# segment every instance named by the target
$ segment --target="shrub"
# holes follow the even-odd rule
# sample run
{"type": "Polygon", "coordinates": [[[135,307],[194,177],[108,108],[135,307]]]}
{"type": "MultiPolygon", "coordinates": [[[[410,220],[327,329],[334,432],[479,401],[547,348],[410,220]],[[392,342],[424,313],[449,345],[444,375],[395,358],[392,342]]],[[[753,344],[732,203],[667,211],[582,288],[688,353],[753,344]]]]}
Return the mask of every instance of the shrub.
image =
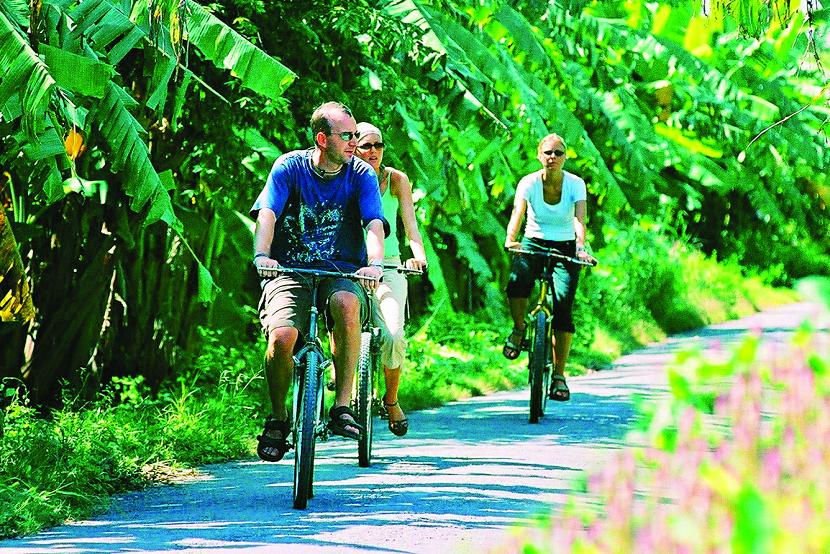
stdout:
{"type": "Polygon", "coordinates": [[[517,539],[491,552],[624,553],[731,552],[735,553],[830,552],[830,531],[826,524],[830,502],[825,485],[830,481],[830,368],[824,335],[820,342],[808,328],[798,334],[789,352],[772,358],[759,348],[758,338],[748,338],[728,363],[708,363],[696,352],[680,355],[670,374],[671,398],[652,407],[643,427],[654,446],[622,450],[618,461],[588,480],[588,497],[572,498],[563,513],[551,517],[547,524],[526,531],[517,539]]]}

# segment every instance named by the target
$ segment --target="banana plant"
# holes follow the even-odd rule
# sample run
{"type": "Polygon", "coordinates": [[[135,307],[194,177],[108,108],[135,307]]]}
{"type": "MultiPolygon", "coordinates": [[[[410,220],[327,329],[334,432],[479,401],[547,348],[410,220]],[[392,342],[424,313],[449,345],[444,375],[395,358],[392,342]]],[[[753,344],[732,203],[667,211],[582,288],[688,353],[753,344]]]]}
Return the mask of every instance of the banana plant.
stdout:
{"type": "MultiPolygon", "coordinates": [[[[797,2],[720,2],[716,3],[576,2],[539,3],[523,1],[438,3],[427,0],[386,0],[380,3],[388,13],[410,23],[423,33],[422,45],[434,49],[445,62],[446,72],[480,108],[508,133],[527,137],[526,155],[511,163],[514,175],[532,167],[532,145],[551,128],[564,136],[577,156],[576,162],[603,217],[626,220],[647,217],[706,236],[709,251],[730,252],[735,243],[728,238],[746,224],[772,239],[797,242],[821,238],[827,218],[807,192],[827,179],[830,156],[825,145],[827,115],[819,101],[828,90],[818,64],[808,65],[798,58],[812,43],[815,56],[826,56],[816,42],[827,38],[822,33],[824,11],[799,11],[797,2]],[[757,214],[757,218],[738,217],[747,208],[757,214]],[[730,205],[741,211],[729,218],[730,205]]],[[[498,181],[511,173],[490,176],[484,167],[482,181],[492,183],[492,191],[512,193],[512,184],[498,181]]]]}
{"type": "MultiPolygon", "coordinates": [[[[23,377],[37,400],[47,402],[56,399],[62,380],[85,398],[96,392],[104,363],[114,363],[116,347],[128,343],[152,353],[164,350],[171,339],[157,328],[167,325],[160,313],[172,311],[169,299],[175,296],[183,312],[194,310],[191,304],[209,302],[217,292],[209,270],[190,246],[195,231],[188,229],[176,193],[176,173],[161,154],[165,138],[182,127],[182,110],[195,87],[207,94],[222,96],[189,67],[206,62],[232,74],[242,88],[273,101],[279,99],[296,75],[193,0],[8,0],[0,3],[0,64],[6,71],[0,83],[0,137],[14,209],[8,213],[19,241],[26,246],[24,259],[36,284],[33,297],[38,319],[18,333],[30,333],[36,346],[23,366],[3,364],[5,376],[23,377]]],[[[158,365],[169,368],[169,351],[158,365]]]]}

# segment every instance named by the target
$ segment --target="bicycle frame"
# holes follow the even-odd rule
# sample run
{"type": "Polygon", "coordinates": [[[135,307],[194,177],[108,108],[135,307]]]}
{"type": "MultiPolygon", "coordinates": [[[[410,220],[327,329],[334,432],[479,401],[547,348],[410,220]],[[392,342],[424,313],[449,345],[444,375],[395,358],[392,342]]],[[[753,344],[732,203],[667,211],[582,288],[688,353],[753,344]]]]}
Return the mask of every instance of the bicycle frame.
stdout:
{"type": "Polygon", "coordinates": [[[326,440],[329,432],[325,422],[323,372],[332,361],[325,353],[318,335],[319,309],[317,305],[319,285],[323,278],[338,277],[356,280],[372,279],[359,274],[297,268],[280,267],[273,270],[278,273],[307,275],[311,280],[311,303],[309,321],[308,340],[294,357],[294,377],[293,382],[291,435],[295,452],[294,483],[294,509],[305,509],[309,498],[313,498],[313,471],[317,437],[326,440]]]}
{"type": "Polygon", "coordinates": [[[540,283],[540,291],[536,306],[528,313],[531,329],[531,339],[528,360],[530,395],[530,410],[529,423],[537,423],[544,415],[547,398],[547,393],[553,362],[553,327],[552,296],[554,292],[553,270],[557,261],[561,261],[583,265],[593,265],[592,263],[560,254],[556,252],[540,250],[509,249],[513,253],[528,255],[545,256],[540,283]]]}
{"type": "Polygon", "coordinates": [[[527,255],[545,256],[547,259],[543,267],[542,275],[539,280],[540,282],[540,290],[539,297],[535,306],[528,314],[531,319],[541,311],[545,313],[547,317],[552,317],[552,311],[550,307],[552,303],[551,296],[554,289],[552,277],[553,277],[553,269],[556,260],[558,260],[579,265],[592,266],[596,264],[576,258],[563,255],[553,251],[539,250],[509,249],[509,251],[516,254],[527,255]]]}

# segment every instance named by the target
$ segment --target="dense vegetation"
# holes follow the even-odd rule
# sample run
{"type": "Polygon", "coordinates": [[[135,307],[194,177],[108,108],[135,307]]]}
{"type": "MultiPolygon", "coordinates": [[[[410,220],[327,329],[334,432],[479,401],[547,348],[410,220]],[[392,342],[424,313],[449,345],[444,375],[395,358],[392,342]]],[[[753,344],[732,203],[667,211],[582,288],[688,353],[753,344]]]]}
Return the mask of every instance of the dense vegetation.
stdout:
{"type": "MultiPolygon", "coordinates": [[[[514,0],[507,2],[428,2],[401,0],[305,3],[270,0],[229,0],[205,9],[193,1],[45,0],[35,12],[25,0],[0,3],[0,63],[13,69],[0,85],[4,214],[16,240],[5,241],[4,288],[20,301],[3,309],[3,319],[20,319],[23,325],[1,325],[0,376],[16,379],[37,404],[57,406],[64,388],[90,401],[115,377],[141,377],[154,392],[175,372],[176,363],[201,347],[199,327],[218,329],[249,341],[257,334],[250,315],[258,290],[250,268],[251,223],[246,214],[276,154],[308,145],[307,119],[315,104],[330,98],[347,102],[359,119],[370,119],[387,131],[388,160],[404,169],[414,181],[431,270],[412,307],[421,316],[443,303],[468,314],[499,305],[508,260],[500,245],[517,178],[535,168],[535,144],[550,129],[569,140],[570,169],[587,179],[590,197],[589,236],[596,251],[632,232],[651,230],[750,271],[762,268],[772,285],[789,285],[796,277],[828,271],[827,151],[823,136],[826,51],[825,11],[792,11],[788,2],[665,3],[514,0]],[[710,5],[736,14],[701,12],[710,5]]],[[[637,266],[647,266],[652,254],[636,249],[621,254],[637,266]]],[[[623,282],[627,264],[610,270],[610,278],[623,282]]]]}

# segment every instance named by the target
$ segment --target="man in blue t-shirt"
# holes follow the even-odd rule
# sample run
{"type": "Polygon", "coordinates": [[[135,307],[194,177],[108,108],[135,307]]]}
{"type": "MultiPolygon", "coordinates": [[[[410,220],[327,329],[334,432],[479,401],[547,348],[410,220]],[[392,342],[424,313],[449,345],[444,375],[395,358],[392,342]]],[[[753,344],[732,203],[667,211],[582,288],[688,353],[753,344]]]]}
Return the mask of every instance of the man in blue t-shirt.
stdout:
{"type": "MultiPolygon", "coordinates": [[[[259,307],[261,324],[268,340],[266,355],[266,373],[272,409],[265,423],[265,432],[258,437],[258,456],[265,461],[279,461],[288,449],[287,440],[289,432],[286,398],[292,382],[293,354],[299,335],[307,333],[311,299],[307,281],[296,276],[275,271],[279,266],[337,270],[365,275],[362,285],[371,291],[383,275],[384,239],[389,228],[383,214],[376,174],[370,165],[353,155],[358,141],[356,123],[349,109],[340,103],[328,102],[317,108],[310,119],[315,148],[287,153],[277,159],[262,191],[250,211],[256,222],[254,263],[263,281],[263,291],[259,307]]],[[[349,405],[360,343],[361,323],[368,313],[366,296],[355,281],[344,279],[325,279],[319,290],[319,299],[326,309],[332,335],[332,349],[335,371],[336,397],[330,412],[332,432],[354,439],[359,438],[361,430],[349,405]]]]}

